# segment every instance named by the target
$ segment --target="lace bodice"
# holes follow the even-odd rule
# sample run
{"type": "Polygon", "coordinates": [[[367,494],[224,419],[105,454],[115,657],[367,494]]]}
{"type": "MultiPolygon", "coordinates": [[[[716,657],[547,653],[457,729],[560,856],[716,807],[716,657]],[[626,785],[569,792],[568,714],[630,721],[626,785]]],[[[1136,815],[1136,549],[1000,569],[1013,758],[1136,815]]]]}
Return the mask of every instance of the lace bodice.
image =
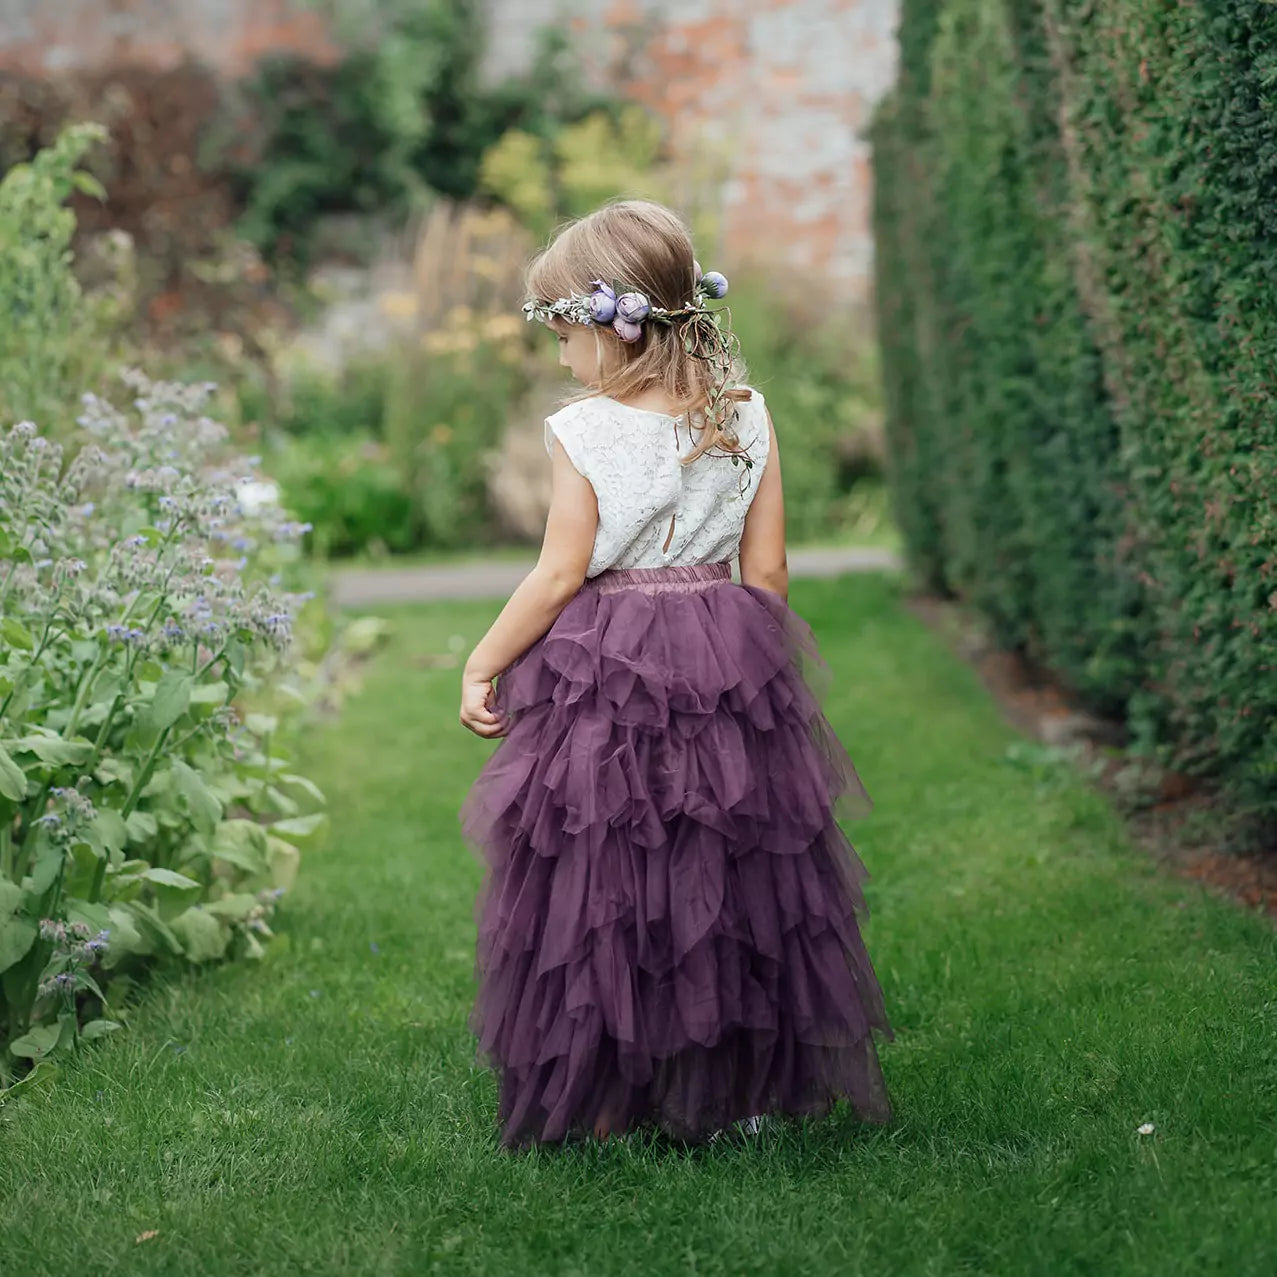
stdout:
{"type": "Polygon", "coordinates": [[[545,443],[551,453],[556,436],[576,469],[591,483],[598,501],[599,523],[587,576],[593,577],[608,568],[678,566],[723,561],[737,555],[746,516],[770,451],[768,420],[763,398],[755,389],[750,400],[738,403],[737,431],[755,464],[749,471],[726,456],[705,454],[685,466],[679,459],[695,445],[686,418],[634,407],[600,396],[568,405],[545,420],[545,443]]]}

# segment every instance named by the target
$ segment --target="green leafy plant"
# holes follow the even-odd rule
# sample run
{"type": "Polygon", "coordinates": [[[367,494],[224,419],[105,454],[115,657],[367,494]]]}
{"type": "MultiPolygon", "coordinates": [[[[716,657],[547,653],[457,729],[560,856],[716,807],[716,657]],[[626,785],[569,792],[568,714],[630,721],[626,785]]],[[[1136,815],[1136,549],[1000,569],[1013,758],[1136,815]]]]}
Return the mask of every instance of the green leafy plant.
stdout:
{"type": "Polygon", "coordinates": [[[0,1081],[11,1076],[17,1060],[40,1060],[118,1026],[101,974],[126,987],[134,969],[158,957],[200,962],[225,956],[260,957],[276,900],[295,875],[300,847],[323,827],[322,796],[308,779],[293,772],[280,742],[281,717],[298,700],[290,659],[292,626],[304,597],[280,593],[277,580],[304,529],[260,497],[265,484],[250,462],[225,458],[226,431],[205,414],[211,387],[156,383],[129,373],[133,403],[124,411],[91,394],[83,397],[81,449],[68,464],[61,448],[22,422],[0,440],[0,986],[0,1081]],[[77,1007],[93,999],[96,1015],[79,1028],[77,1007]]]}
{"type": "Polygon", "coordinates": [[[271,453],[271,467],[279,480],[285,504],[312,527],[311,544],[320,557],[337,557],[370,550],[405,552],[419,547],[421,534],[405,474],[394,464],[386,445],[367,431],[341,434],[318,433],[289,439],[271,453]]]}
{"type": "Polygon", "coordinates": [[[274,258],[307,261],[320,218],[332,213],[359,213],[399,221],[437,196],[463,202],[479,194],[482,158],[511,130],[530,138],[538,151],[550,146],[560,130],[607,103],[587,91],[567,34],[555,27],[540,32],[528,74],[489,84],[482,73],[484,14],[474,0],[322,0],[344,54],[331,66],[291,55],[266,58],[231,95],[207,146],[206,164],[227,172],[243,210],[239,232],[274,258]]]}
{"type": "Polygon", "coordinates": [[[103,329],[110,317],[107,298],[86,298],[72,271],[71,243],[76,219],[66,202],[75,190],[100,199],[104,193],[94,177],[78,166],[91,147],[105,139],[105,130],[94,124],[78,124],[64,130],[53,145],[37,153],[31,161],[12,165],[0,180],[0,378],[0,420],[56,414],[63,406],[67,386],[84,387],[99,374],[108,349],[103,329]]]}
{"type": "Polygon", "coordinates": [[[1277,419],[1270,408],[1277,325],[1270,266],[1277,248],[1277,123],[1269,108],[1277,61],[1277,25],[1271,4],[1228,0],[1207,10],[1131,0],[1097,8],[1080,0],[1042,0],[1026,6],[995,0],[914,0],[903,9],[901,79],[874,121],[878,289],[894,502],[918,576],[977,605],[1004,645],[1023,648],[1056,670],[1091,707],[1126,716],[1133,738],[1171,767],[1218,779],[1255,833],[1277,821],[1277,419]]]}

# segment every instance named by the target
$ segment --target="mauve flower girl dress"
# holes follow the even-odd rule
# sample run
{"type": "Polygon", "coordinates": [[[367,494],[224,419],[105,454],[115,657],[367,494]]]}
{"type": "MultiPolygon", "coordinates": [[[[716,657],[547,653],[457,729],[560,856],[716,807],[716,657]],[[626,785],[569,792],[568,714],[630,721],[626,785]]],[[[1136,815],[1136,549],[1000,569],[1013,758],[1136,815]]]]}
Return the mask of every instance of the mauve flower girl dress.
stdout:
{"type": "Polygon", "coordinates": [[[571,404],[545,422],[598,495],[599,526],[587,581],[549,630],[497,679],[496,703],[513,723],[481,771],[460,812],[464,833],[487,870],[478,899],[477,994],[470,1019],[481,1061],[498,1070],[500,1141],[509,1148],[582,1137],[602,1118],[612,1130],[654,1128],[695,1143],[755,1114],[821,1115],[843,1096],[863,1121],[888,1122],[892,1114],[871,1030],[892,1038],[880,987],[859,932],[866,869],[835,820],[835,810],[869,806],[855,769],[822,713],[813,680],[825,671],[808,627],[777,595],[732,582],[730,567],[768,450],[767,414],[760,393],[740,405],[738,431],[755,461],[751,484],[740,493],[743,468],[709,453],[684,467],[677,456],[691,446],[684,420],[599,397],[571,404]]]}

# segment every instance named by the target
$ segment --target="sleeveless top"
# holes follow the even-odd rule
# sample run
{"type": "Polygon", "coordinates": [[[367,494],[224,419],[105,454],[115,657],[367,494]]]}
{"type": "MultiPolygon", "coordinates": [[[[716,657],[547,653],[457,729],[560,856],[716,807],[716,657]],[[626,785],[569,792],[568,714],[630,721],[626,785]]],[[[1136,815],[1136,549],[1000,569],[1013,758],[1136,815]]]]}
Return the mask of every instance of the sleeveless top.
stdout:
{"type": "Polygon", "coordinates": [[[551,454],[556,437],[576,470],[589,481],[597,497],[599,521],[587,578],[611,568],[682,566],[729,560],[737,555],[745,521],[770,451],[768,419],[762,394],[752,389],[752,399],[737,403],[736,431],[754,463],[751,470],[711,451],[684,465],[679,458],[692,450],[697,433],[689,431],[687,418],[630,406],[600,395],[568,405],[545,419],[545,444],[551,454]]]}

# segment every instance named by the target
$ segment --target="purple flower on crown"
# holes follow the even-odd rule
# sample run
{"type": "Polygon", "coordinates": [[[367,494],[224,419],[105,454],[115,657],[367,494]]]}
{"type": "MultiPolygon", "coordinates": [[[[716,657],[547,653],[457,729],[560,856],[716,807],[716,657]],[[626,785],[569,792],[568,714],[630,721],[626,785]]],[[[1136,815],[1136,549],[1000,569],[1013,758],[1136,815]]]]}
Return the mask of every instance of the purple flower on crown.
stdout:
{"type": "Polygon", "coordinates": [[[617,300],[615,291],[602,280],[593,280],[592,285],[593,291],[589,299],[589,307],[592,320],[597,323],[604,324],[610,323],[614,320],[617,309],[617,300]]]}
{"type": "Polygon", "coordinates": [[[640,323],[624,319],[619,315],[612,321],[612,327],[620,339],[626,342],[633,342],[639,340],[643,331],[640,323]]]}
{"type": "Polygon", "coordinates": [[[718,271],[711,271],[703,275],[700,280],[701,286],[706,295],[714,299],[720,299],[728,293],[728,279],[718,271]]]}
{"type": "Polygon", "coordinates": [[[629,323],[638,324],[650,314],[651,306],[646,296],[639,292],[628,292],[619,296],[616,300],[616,312],[619,318],[629,323]]]}

